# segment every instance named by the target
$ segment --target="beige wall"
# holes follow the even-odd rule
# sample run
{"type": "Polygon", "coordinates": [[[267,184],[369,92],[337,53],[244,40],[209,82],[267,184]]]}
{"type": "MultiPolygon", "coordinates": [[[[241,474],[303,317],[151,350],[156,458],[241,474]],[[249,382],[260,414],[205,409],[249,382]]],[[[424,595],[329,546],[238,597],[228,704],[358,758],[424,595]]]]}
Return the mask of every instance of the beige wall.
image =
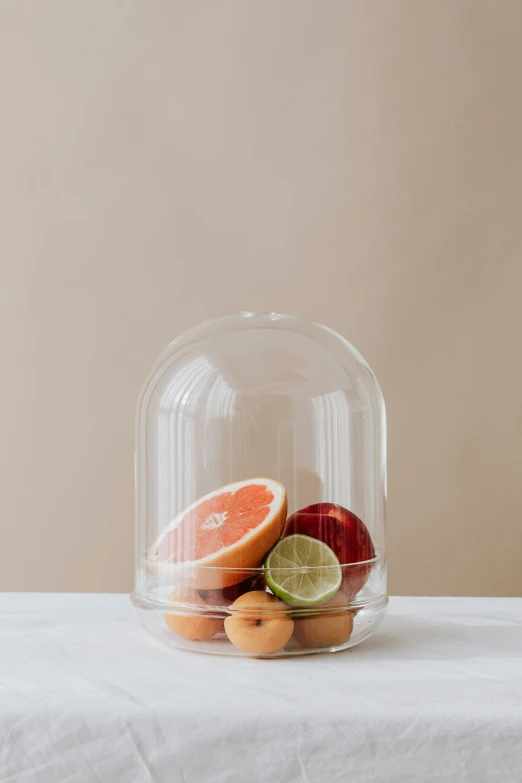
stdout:
{"type": "Polygon", "coordinates": [[[10,590],[128,591],[131,587],[133,520],[133,414],[139,387],[156,355],[173,336],[201,319],[243,309],[293,312],[310,316],[341,331],[361,349],[381,380],[389,412],[389,490],[390,585],[392,593],[522,594],[522,366],[520,360],[522,337],[522,3],[517,0],[205,0],[123,1],[0,1],[0,169],[1,357],[2,531],[0,588],[10,590]]]}

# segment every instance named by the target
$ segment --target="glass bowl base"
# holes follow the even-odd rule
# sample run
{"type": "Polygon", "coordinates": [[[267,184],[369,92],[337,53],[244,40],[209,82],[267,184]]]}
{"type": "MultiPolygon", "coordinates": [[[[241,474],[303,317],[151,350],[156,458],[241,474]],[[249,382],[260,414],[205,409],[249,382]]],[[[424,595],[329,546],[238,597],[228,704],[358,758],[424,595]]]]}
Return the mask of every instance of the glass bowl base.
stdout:
{"type": "Polygon", "coordinates": [[[277,658],[293,656],[336,652],[348,649],[359,644],[370,636],[377,628],[383,619],[388,601],[386,596],[362,606],[358,606],[353,619],[353,629],[348,639],[342,643],[324,646],[319,646],[319,639],[316,643],[300,644],[293,635],[283,648],[274,653],[268,654],[245,652],[231,643],[223,628],[210,639],[193,641],[172,632],[166,624],[163,613],[156,609],[145,609],[136,604],[135,608],[141,623],[150,635],[162,644],[173,649],[181,650],[206,654],[256,658],[277,658]]]}

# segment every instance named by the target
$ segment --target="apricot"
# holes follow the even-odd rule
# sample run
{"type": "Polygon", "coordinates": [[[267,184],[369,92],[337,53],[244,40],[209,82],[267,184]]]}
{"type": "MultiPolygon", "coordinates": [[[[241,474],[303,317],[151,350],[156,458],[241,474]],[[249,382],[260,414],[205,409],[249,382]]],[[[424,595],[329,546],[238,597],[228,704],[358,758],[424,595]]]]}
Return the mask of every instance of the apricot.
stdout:
{"type": "Polygon", "coordinates": [[[176,614],[164,613],[164,619],[169,629],[175,634],[192,641],[201,640],[209,640],[223,628],[223,622],[220,618],[201,615],[197,611],[207,606],[206,602],[196,590],[189,594],[175,589],[169,596],[169,602],[173,603],[173,608],[177,607],[180,612],[189,612],[190,608],[178,606],[182,603],[194,606],[195,611],[194,615],[186,614],[176,614]]]}
{"type": "Polygon", "coordinates": [[[348,601],[342,592],[339,592],[319,607],[316,613],[300,617],[294,617],[294,638],[302,647],[313,648],[325,648],[343,645],[351,636],[353,629],[353,613],[347,609],[348,601]]]}
{"type": "Polygon", "coordinates": [[[276,653],[286,645],[292,636],[294,625],[293,620],[289,617],[287,607],[283,602],[266,592],[256,590],[241,595],[229,608],[232,614],[225,619],[225,631],[230,641],[238,648],[244,652],[256,655],[268,655],[276,653]]]}

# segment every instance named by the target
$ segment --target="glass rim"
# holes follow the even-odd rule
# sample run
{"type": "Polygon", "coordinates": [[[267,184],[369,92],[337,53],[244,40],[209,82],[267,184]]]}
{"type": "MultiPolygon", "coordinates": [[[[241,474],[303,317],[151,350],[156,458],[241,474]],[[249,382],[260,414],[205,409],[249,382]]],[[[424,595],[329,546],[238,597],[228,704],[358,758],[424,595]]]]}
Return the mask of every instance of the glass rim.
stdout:
{"type": "MultiPolygon", "coordinates": [[[[250,575],[262,575],[265,570],[264,565],[252,567],[234,567],[201,565],[195,561],[185,561],[178,563],[174,563],[165,561],[161,561],[160,568],[157,572],[155,567],[152,568],[144,555],[143,559],[146,570],[152,575],[162,572],[167,576],[169,574],[180,576],[184,573],[197,572],[238,573],[244,573],[250,575]]],[[[372,558],[365,560],[329,565],[305,566],[306,570],[314,572],[318,569],[335,569],[339,567],[346,569],[359,566],[368,565],[373,565],[382,558],[377,554],[372,558]]],[[[304,566],[278,566],[271,569],[272,570],[293,572],[302,570],[304,566]]]]}
{"type": "Polygon", "coordinates": [[[347,611],[355,613],[363,609],[377,607],[388,603],[388,597],[385,593],[373,596],[350,597],[346,595],[346,606],[337,606],[327,605],[327,601],[321,604],[302,606],[292,606],[278,599],[284,606],[283,610],[280,606],[271,607],[265,604],[233,609],[232,605],[235,601],[225,604],[202,604],[188,600],[179,600],[175,603],[167,597],[144,595],[135,590],[130,595],[130,600],[136,609],[160,611],[165,614],[210,617],[224,617],[236,614],[246,616],[260,610],[265,614],[272,614],[279,616],[283,613],[293,616],[308,616],[328,614],[337,614],[347,611]]]}

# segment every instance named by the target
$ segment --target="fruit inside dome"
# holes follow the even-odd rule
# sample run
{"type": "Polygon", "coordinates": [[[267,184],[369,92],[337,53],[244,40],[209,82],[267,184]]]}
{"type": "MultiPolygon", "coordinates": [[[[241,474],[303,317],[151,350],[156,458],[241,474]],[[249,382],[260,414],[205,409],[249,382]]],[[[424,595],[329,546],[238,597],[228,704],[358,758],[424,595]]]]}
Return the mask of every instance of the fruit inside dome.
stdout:
{"type": "Polygon", "coordinates": [[[287,518],[287,497],[283,484],[271,478],[253,478],[224,486],[202,497],[179,514],[162,532],[147,553],[146,562],[149,571],[176,584],[169,594],[165,621],[169,632],[194,642],[225,638],[243,652],[255,655],[274,655],[291,642],[302,648],[329,648],[343,646],[351,636],[356,608],[352,605],[356,596],[365,586],[376,560],[375,546],[364,522],[350,510],[334,503],[319,502],[300,509],[287,518]]]}

